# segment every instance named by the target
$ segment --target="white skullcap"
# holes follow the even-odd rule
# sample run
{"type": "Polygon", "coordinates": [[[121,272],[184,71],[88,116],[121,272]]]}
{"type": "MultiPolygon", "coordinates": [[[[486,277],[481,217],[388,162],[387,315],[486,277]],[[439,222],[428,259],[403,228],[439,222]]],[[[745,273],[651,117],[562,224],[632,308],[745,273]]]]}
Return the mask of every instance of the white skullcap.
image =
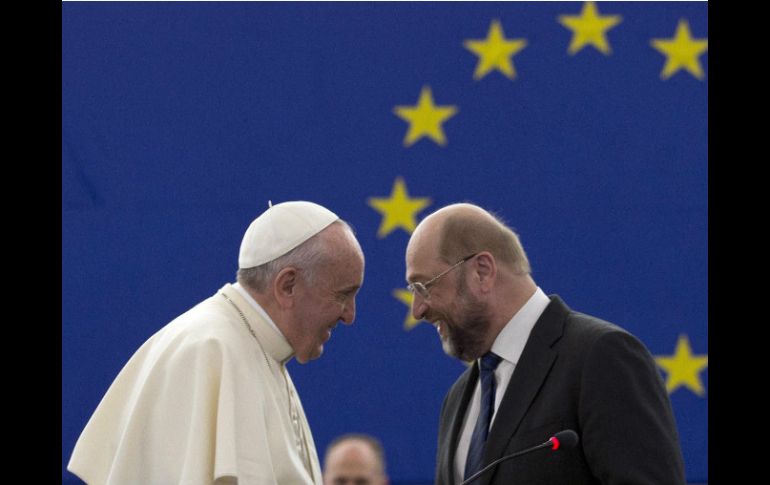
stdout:
{"type": "Polygon", "coordinates": [[[287,253],[318,233],[333,222],[339,219],[337,215],[325,208],[315,203],[304,201],[291,201],[273,205],[253,221],[245,232],[240,248],[239,259],[239,268],[249,268],[259,266],[275,259],[287,253]]]}

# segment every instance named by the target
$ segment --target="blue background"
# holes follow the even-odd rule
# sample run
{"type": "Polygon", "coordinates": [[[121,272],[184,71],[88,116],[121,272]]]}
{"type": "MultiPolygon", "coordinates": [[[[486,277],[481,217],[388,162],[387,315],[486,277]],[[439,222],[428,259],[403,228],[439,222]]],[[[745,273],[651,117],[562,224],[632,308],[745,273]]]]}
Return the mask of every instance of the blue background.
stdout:
{"type": "MultiPolygon", "coordinates": [[[[156,330],[234,278],[240,241],[246,226],[273,201],[310,200],[329,207],[354,226],[368,260],[354,327],[338,327],[322,358],[306,365],[290,364],[321,456],[333,437],[351,431],[371,433],[383,441],[393,482],[431,482],[434,474],[438,414],[444,394],[465,366],[443,354],[434,328],[423,323],[411,329],[404,326],[408,308],[391,294],[404,285],[404,250],[410,233],[402,228],[377,238],[382,215],[366,203],[370,197],[388,198],[397,177],[402,177],[411,197],[430,197],[431,203],[415,220],[450,202],[469,201],[498,212],[519,233],[532,263],[534,279],[546,293],[559,293],[572,308],[612,321],[637,335],[655,356],[673,354],[679,335],[686,335],[695,354],[708,354],[708,293],[708,54],[698,57],[706,75],[702,81],[683,70],[664,81],[659,77],[667,58],[650,46],[651,38],[672,38],[679,19],[687,19],[694,38],[708,38],[708,5],[704,2],[599,2],[599,13],[621,15],[623,21],[606,34],[613,53],[606,57],[590,45],[571,57],[566,51],[573,33],[557,22],[558,15],[579,15],[582,2],[211,3],[122,3],[64,2],[62,10],[62,480],[77,480],[65,468],[77,437],[109,385],[133,352],[156,330]],[[507,38],[526,38],[528,46],[511,58],[518,76],[512,81],[496,71],[474,82],[477,57],[462,46],[466,39],[485,39],[492,19],[499,19],[507,38]],[[424,85],[430,85],[436,105],[457,105],[459,112],[443,124],[446,147],[425,138],[406,148],[403,141],[409,124],[392,113],[395,106],[415,105],[424,85]]],[[[707,391],[702,397],[682,386],[671,393],[689,482],[708,481],[708,369],[698,374],[707,391]]]]}

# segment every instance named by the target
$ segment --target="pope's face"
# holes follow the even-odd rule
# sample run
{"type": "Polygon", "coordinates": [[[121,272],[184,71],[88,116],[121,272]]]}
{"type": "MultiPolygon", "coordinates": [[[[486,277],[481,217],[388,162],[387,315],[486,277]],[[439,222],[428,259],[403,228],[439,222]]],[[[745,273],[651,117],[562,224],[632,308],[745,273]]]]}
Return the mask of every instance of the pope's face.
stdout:
{"type": "Polygon", "coordinates": [[[295,313],[297,330],[295,338],[292,343],[297,361],[305,363],[321,356],[326,342],[330,339],[332,331],[339,322],[349,325],[353,323],[355,317],[356,305],[355,299],[363,280],[364,261],[360,251],[353,247],[339,254],[317,274],[315,281],[301,280],[301,297],[297,300],[295,313]]]}

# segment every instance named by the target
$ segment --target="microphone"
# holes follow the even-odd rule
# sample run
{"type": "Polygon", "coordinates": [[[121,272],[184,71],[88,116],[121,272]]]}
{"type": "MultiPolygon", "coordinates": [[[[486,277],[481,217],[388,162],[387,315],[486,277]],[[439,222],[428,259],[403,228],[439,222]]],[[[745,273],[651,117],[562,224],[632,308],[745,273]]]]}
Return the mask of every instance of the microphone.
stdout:
{"type": "Polygon", "coordinates": [[[556,433],[544,443],[535,446],[509,455],[504,456],[494,461],[477,472],[461,483],[460,485],[466,485],[473,481],[484,473],[503,461],[529,453],[544,448],[549,448],[554,451],[561,449],[569,449],[575,446],[578,442],[579,438],[576,432],[570,429],[566,429],[556,433]]]}

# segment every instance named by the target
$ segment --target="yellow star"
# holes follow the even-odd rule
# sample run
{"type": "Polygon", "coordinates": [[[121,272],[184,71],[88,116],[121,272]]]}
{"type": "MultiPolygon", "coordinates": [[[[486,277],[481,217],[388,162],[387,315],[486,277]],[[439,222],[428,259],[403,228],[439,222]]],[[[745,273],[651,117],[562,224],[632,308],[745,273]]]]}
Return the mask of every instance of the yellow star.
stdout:
{"type": "Polygon", "coordinates": [[[708,366],[708,355],[693,355],[687,335],[680,335],[675,350],[674,355],[670,357],[656,356],[655,359],[657,365],[667,372],[668,376],[666,380],[666,388],[669,394],[681,386],[685,386],[699,396],[703,396],[705,392],[704,387],[698,374],[708,366]]]}
{"type": "Polygon", "coordinates": [[[699,80],[703,80],[704,74],[698,57],[708,50],[708,39],[694,39],[692,38],[687,20],[681,19],[678,24],[674,38],[670,39],[652,39],[651,43],[652,47],[667,56],[666,63],[661,73],[661,77],[664,81],[669,78],[680,69],[684,68],[699,80]]]}
{"type": "Polygon", "coordinates": [[[476,54],[479,58],[474,74],[474,79],[478,80],[482,78],[491,71],[497,69],[510,79],[514,79],[516,75],[511,56],[524,49],[527,44],[526,39],[506,39],[502,28],[498,20],[493,20],[486,39],[482,40],[466,40],[464,43],[465,48],[476,54]]]}
{"type": "Polygon", "coordinates": [[[452,105],[442,106],[436,106],[433,101],[432,94],[430,87],[426,85],[422,88],[417,105],[413,106],[396,106],[394,109],[394,114],[411,124],[404,140],[404,144],[407,148],[424,136],[430,137],[433,141],[442,146],[446,144],[446,139],[440,124],[456,114],[458,108],[452,105]]]}
{"type": "Polygon", "coordinates": [[[407,191],[406,186],[402,177],[397,177],[394,183],[390,198],[369,197],[368,204],[384,216],[377,234],[378,238],[383,238],[395,229],[401,227],[410,234],[413,232],[416,226],[415,214],[431,204],[431,198],[409,198],[407,191]]]}
{"type": "Polygon", "coordinates": [[[592,45],[601,52],[606,55],[610,55],[611,49],[605,35],[606,31],[620,23],[623,18],[619,15],[614,15],[600,16],[596,5],[592,0],[584,3],[580,16],[566,15],[562,15],[558,17],[558,21],[567,28],[573,31],[573,36],[570,44],[568,48],[568,54],[573,55],[587,45],[592,45]]]}
{"type": "Polygon", "coordinates": [[[394,297],[403,303],[408,307],[408,311],[407,316],[404,322],[404,329],[408,331],[414,328],[420,321],[415,319],[412,314],[411,309],[413,298],[413,294],[409,290],[403,289],[396,289],[391,293],[394,297]]]}

